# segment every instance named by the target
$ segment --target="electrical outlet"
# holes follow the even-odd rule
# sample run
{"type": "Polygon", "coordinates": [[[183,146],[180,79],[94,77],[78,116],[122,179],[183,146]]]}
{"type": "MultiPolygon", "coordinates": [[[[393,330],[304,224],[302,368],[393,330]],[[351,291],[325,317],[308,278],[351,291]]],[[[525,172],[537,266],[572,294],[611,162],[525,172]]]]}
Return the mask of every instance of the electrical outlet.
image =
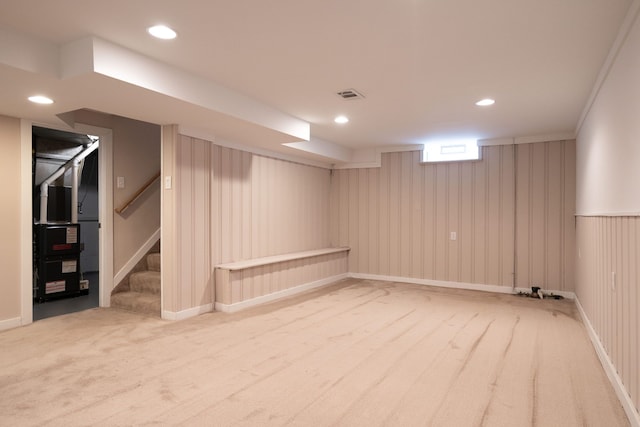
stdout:
{"type": "Polygon", "coordinates": [[[125,188],[125,178],[122,176],[118,176],[117,178],[117,182],[116,184],[118,189],[122,189],[125,188]]]}
{"type": "Polygon", "coordinates": [[[450,240],[455,241],[457,238],[457,233],[455,232],[450,232],[450,240]]]}
{"type": "Polygon", "coordinates": [[[172,177],[170,176],[165,176],[165,189],[171,189],[172,187],[172,177]]]}

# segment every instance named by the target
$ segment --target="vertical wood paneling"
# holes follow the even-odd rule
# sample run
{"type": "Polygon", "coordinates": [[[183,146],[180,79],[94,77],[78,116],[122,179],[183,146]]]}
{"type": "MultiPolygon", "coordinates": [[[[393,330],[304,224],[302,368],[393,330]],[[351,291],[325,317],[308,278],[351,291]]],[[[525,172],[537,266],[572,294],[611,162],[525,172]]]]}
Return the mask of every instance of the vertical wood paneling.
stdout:
{"type": "Polygon", "coordinates": [[[636,407],[640,409],[640,374],[639,369],[640,345],[639,339],[640,329],[640,299],[638,270],[640,262],[640,217],[577,217],[576,227],[578,239],[576,243],[576,294],[601,343],[617,370],[618,374],[636,407]]]}
{"type": "Polygon", "coordinates": [[[412,241],[411,236],[414,231],[412,228],[412,216],[413,196],[412,187],[413,183],[412,176],[412,167],[414,163],[413,153],[408,153],[409,155],[400,156],[400,169],[399,173],[400,183],[400,199],[398,207],[399,238],[399,271],[401,276],[407,277],[411,277],[412,245],[412,241]]]}
{"type": "Polygon", "coordinates": [[[425,165],[424,170],[424,179],[423,183],[424,193],[424,206],[423,229],[423,277],[430,278],[435,277],[436,271],[435,265],[436,257],[436,217],[437,213],[436,196],[436,188],[437,182],[435,178],[436,169],[434,165],[425,165]]]}
{"type": "Polygon", "coordinates": [[[459,282],[513,286],[515,262],[519,273],[518,285],[528,289],[533,282],[551,290],[572,290],[573,276],[571,263],[574,234],[572,219],[575,196],[574,181],[567,178],[575,174],[574,142],[554,142],[516,146],[495,146],[482,148],[483,159],[476,162],[457,162],[437,164],[419,164],[420,152],[400,152],[383,154],[381,168],[334,171],[333,201],[338,204],[331,207],[340,213],[334,223],[339,229],[337,238],[341,244],[352,248],[350,270],[354,272],[459,282]],[[450,240],[450,232],[457,232],[456,240],[450,240]]]}
{"type": "MultiPolygon", "coordinates": [[[[368,169],[357,169],[357,180],[359,184],[359,187],[363,188],[363,191],[358,191],[358,208],[367,209],[369,202],[369,193],[367,184],[368,182],[368,169]]],[[[358,247],[363,248],[368,248],[369,246],[369,215],[357,215],[358,222],[357,225],[358,229],[357,231],[358,247]]],[[[359,269],[366,271],[369,271],[369,263],[368,250],[360,250],[358,253],[358,261],[359,269]]]]}
{"type": "Polygon", "coordinates": [[[389,267],[391,275],[400,275],[400,238],[401,240],[400,229],[401,222],[400,213],[402,211],[401,200],[402,185],[401,178],[401,153],[389,153],[389,185],[391,190],[389,196],[389,233],[388,237],[389,241],[389,248],[388,252],[389,258],[389,267]]]}
{"type": "Polygon", "coordinates": [[[575,229],[573,216],[575,212],[575,141],[528,144],[517,146],[517,191],[516,239],[517,245],[516,286],[527,288],[534,285],[549,289],[573,291],[573,254],[575,250],[575,229]]]}
{"type": "Polygon", "coordinates": [[[448,225],[449,221],[448,214],[448,170],[451,164],[435,164],[436,171],[435,180],[435,199],[436,213],[434,226],[435,240],[435,280],[448,280],[447,274],[448,272],[448,241],[448,225]]]}
{"type": "Polygon", "coordinates": [[[380,221],[379,202],[380,170],[378,168],[368,170],[368,182],[369,204],[366,209],[369,213],[369,228],[367,231],[369,238],[368,252],[369,256],[369,271],[373,274],[379,274],[380,268],[379,250],[377,250],[380,246],[380,221]]]}
{"type": "Polygon", "coordinates": [[[177,233],[176,243],[177,249],[177,281],[180,285],[177,290],[177,298],[175,302],[180,309],[211,303],[213,293],[211,276],[213,272],[211,268],[210,221],[210,173],[211,145],[205,141],[180,137],[178,141],[176,163],[176,179],[177,203],[176,207],[177,233]]]}
{"type": "Polygon", "coordinates": [[[516,189],[515,176],[515,146],[501,146],[501,170],[500,174],[501,188],[501,213],[500,217],[501,231],[501,247],[504,254],[501,264],[502,283],[508,283],[512,285],[515,283],[515,255],[514,246],[516,227],[515,225],[516,219],[515,211],[518,209],[514,207],[516,203],[515,196],[516,189]]]}
{"type": "Polygon", "coordinates": [[[424,224],[423,220],[424,214],[424,194],[422,186],[424,179],[424,168],[419,166],[420,156],[420,152],[414,152],[411,160],[412,172],[412,190],[409,204],[411,207],[411,223],[409,229],[409,236],[411,240],[411,258],[410,277],[418,278],[423,277],[423,242],[424,224]]]}
{"type": "Polygon", "coordinates": [[[273,293],[290,289],[298,286],[347,273],[348,262],[348,252],[343,252],[281,262],[273,264],[249,268],[242,270],[231,270],[217,269],[216,278],[220,292],[219,302],[226,304],[233,304],[273,293]],[[271,286],[257,288],[255,284],[257,278],[271,278],[271,286]]]}
{"type": "Polygon", "coordinates": [[[460,164],[460,184],[459,201],[460,207],[459,212],[458,243],[460,248],[459,255],[459,281],[466,283],[473,283],[473,226],[475,211],[474,207],[473,188],[473,169],[474,163],[468,162],[460,164]]]}
{"type": "MultiPolygon", "coordinates": [[[[473,270],[472,283],[487,283],[486,268],[486,259],[488,255],[485,248],[485,243],[487,232],[486,222],[487,218],[486,208],[487,204],[488,184],[487,175],[488,161],[473,162],[474,172],[473,182],[474,184],[474,210],[472,242],[473,260],[473,270]]],[[[482,147],[483,159],[486,159],[489,147],[482,147]]]]}
{"type": "MultiPolygon", "coordinates": [[[[179,311],[214,302],[213,265],[221,263],[326,247],[330,245],[329,218],[330,174],[328,170],[255,155],[247,152],[216,146],[210,142],[179,135],[175,155],[175,201],[174,205],[176,234],[176,270],[174,287],[169,291],[167,309],[179,311]]],[[[264,276],[248,275],[245,280],[235,278],[229,299],[235,301],[265,294],[263,290],[277,291],[279,274],[272,272],[264,276]]],[[[297,282],[307,274],[298,266],[293,266],[286,276],[297,282]]]]}
{"type": "MultiPolygon", "coordinates": [[[[373,250],[378,252],[380,269],[379,270],[381,275],[391,275],[390,264],[390,183],[390,155],[384,155],[381,160],[382,164],[380,171],[379,204],[380,208],[380,233],[380,242],[378,248],[369,248],[369,250],[373,250]]],[[[352,271],[359,272],[351,262],[349,266],[352,271]]],[[[350,242],[346,241],[344,246],[349,246],[350,242]]]]}
{"type": "Polygon", "coordinates": [[[359,219],[358,178],[358,170],[348,170],[348,180],[349,186],[347,194],[349,195],[348,200],[348,216],[347,220],[348,228],[348,240],[352,245],[352,261],[356,269],[359,268],[360,254],[365,248],[360,249],[360,241],[358,237],[359,231],[359,219]]]}

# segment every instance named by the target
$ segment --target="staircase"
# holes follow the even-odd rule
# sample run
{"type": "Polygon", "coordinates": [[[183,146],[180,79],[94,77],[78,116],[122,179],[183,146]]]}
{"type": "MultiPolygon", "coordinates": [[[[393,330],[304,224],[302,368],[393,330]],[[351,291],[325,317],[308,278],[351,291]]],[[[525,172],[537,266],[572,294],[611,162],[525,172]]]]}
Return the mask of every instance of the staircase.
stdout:
{"type": "Polygon", "coordinates": [[[161,301],[160,297],[161,287],[160,264],[160,253],[149,253],[146,258],[146,270],[139,271],[131,274],[129,277],[129,285],[128,290],[123,290],[122,292],[112,293],[111,298],[111,307],[143,314],[157,316],[159,317],[161,313],[161,301]]]}

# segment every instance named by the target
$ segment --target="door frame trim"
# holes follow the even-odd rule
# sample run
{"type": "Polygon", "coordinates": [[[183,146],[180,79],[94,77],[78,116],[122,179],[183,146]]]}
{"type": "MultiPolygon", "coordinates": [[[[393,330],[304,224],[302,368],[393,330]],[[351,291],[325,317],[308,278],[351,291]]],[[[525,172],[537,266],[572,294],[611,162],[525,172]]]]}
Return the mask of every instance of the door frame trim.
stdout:
{"type": "Polygon", "coordinates": [[[99,173],[98,193],[99,201],[99,307],[110,307],[110,297],[113,286],[113,133],[112,129],[83,124],[78,124],[73,128],[56,126],[23,119],[20,121],[21,131],[21,154],[20,158],[21,168],[20,190],[22,195],[20,203],[20,227],[21,243],[20,247],[21,267],[21,308],[20,325],[27,325],[33,322],[33,272],[32,247],[33,243],[32,178],[31,174],[32,164],[32,126],[37,126],[69,132],[84,133],[99,136],[100,140],[98,173],[99,173]]]}

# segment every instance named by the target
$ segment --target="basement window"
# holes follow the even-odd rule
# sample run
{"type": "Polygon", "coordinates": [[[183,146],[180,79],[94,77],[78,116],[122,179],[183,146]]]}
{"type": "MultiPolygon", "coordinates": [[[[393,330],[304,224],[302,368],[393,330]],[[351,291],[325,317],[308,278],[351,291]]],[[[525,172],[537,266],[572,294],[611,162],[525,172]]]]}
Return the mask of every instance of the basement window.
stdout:
{"type": "Polygon", "coordinates": [[[454,140],[429,142],[424,145],[422,162],[426,163],[476,160],[480,159],[480,151],[477,144],[477,140],[454,140]]]}

